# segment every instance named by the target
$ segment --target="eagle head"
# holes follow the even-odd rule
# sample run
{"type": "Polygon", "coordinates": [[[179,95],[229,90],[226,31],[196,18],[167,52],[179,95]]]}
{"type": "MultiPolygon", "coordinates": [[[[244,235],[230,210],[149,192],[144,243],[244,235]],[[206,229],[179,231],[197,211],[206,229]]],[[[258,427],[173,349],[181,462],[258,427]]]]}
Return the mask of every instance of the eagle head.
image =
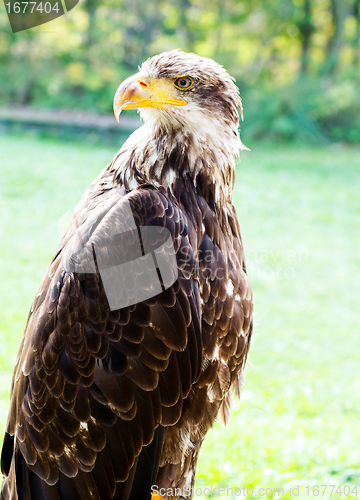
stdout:
{"type": "Polygon", "coordinates": [[[157,183],[174,190],[176,178],[189,175],[195,185],[199,186],[198,179],[202,178],[201,185],[215,185],[215,199],[218,204],[230,199],[234,183],[236,162],[241,149],[247,149],[240,140],[239,125],[239,113],[242,118],[242,105],[237,86],[224,68],[213,60],[193,54],[177,50],[156,55],[143,63],[138,73],[124,81],[117,89],[114,100],[114,112],[117,119],[123,109],[138,109],[145,124],[132,134],[120,151],[113,164],[118,179],[130,188],[145,182],[157,183]]]}
{"type": "Polygon", "coordinates": [[[207,129],[210,123],[215,121],[223,127],[227,126],[238,129],[239,123],[239,110],[242,117],[242,106],[238,89],[233,80],[222,66],[210,59],[193,54],[176,50],[157,55],[145,61],[139,69],[139,73],[125,80],[118,88],[114,100],[114,112],[117,119],[123,109],[140,109],[141,116],[145,123],[155,123],[175,128],[179,127],[199,130],[202,124],[207,129]]]}

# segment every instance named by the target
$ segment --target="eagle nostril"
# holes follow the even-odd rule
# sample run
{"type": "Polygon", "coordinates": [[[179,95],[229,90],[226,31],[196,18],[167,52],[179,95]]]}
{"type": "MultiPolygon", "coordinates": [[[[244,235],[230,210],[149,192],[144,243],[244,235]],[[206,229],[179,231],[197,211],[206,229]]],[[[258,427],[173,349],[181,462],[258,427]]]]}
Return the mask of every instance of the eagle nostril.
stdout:
{"type": "Polygon", "coordinates": [[[144,82],[140,80],[139,83],[142,87],[148,87],[148,85],[144,82]]]}

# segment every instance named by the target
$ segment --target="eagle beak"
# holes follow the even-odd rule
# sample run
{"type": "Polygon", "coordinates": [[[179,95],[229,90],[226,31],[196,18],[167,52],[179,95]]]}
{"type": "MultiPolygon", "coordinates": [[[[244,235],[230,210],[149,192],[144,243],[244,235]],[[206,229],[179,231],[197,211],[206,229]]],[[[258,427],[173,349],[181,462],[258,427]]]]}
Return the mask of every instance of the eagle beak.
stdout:
{"type": "Polygon", "coordinates": [[[113,106],[116,119],[119,121],[120,112],[124,109],[136,109],[146,107],[151,107],[165,109],[169,106],[173,105],[180,106],[187,104],[187,101],[176,98],[176,89],[171,80],[151,78],[147,74],[139,73],[123,81],[118,88],[115,94],[113,106]]]}

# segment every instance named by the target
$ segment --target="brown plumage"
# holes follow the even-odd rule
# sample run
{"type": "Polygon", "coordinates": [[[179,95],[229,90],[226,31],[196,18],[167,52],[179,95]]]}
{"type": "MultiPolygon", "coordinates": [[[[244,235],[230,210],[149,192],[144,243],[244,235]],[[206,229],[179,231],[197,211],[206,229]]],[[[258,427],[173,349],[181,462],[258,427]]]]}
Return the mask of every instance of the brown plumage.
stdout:
{"type": "Polygon", "coordinates": [[[224,69],[209,59],[176,51],[156,56],[144,63],[139,73],[119,87],[114,103],[116,115],[124,108],[140,108],[145,124],[133,134],[84,195],[51,263],[32,306],[14,370],[10,409],[2,453],[3,489],[1,499],[68,500],[145,500],[151,498],[151,485],[174,490],[167,498],[178,498],[180,490],[186,496],[194,482],[196,463],[202,441],[219,412],[226,418],[231,386],[238,387],[249,347],[252,327],[252,293],[247,277],[239,226],[231,197],[234,179],[236,155],[242,147],[238,131],[241,102],[235,85],[224,69]],[[136,223],[135,236],[140,228],[167,228],[176,256],[177,280],[167,289],[161,277],[162,293],[132,304],[142,274],[133,263],[133,243],[117,237],[127,225],[128,206],[136,223]],[[113,270],[111,284],[118,299],[129,306],[111,309],[94,251],[101,244],[104,262],[127,262],[126,287],[121,274],[113,270]]]}

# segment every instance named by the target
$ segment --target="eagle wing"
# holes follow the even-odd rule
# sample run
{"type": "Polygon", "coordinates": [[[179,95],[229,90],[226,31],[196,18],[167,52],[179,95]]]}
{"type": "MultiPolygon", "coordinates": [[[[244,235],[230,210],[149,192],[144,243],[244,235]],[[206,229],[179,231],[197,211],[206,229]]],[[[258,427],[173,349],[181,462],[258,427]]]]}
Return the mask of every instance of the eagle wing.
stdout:
{"type": "Polygon", "coordinates": [[[9,416],[2,454],[2,471],[6,478],[3,485],[2,499],[15,498],[15,483],[19,499],[78,500],[90,498],[102,500],[148,498],[157,477],[166,478],[181,474],[194,465],[191,461],[184,465],[186,446],[196,448],[191,440],[201,442],[231,385],[237,379],[246,356],[251,328],[252,296],[245,272],[241,240],[235,215],[227,215],[228,234],[222,233],[215,213],[197,193],[179,179],[178,191],[184,192],[180,197],[152,186],[144,186],[127,193],[122,189],[104,187],[86,195],[66,233],[42,283],[31,310],[15,367],[9,416]],[[157,272],[159,289],[150,290],[153,285],[144,275],[144,265],[135,264],[134,253],[139,237],[141,250],[140,260],[162,244],[163,253],[174,252],[177,277],[171,285],[162,272],[157,272]],[[184,414],[193,423],[184,444],[184,414]],[[151,234],[149,252],[145,252],[143,227],[151,234]],[[138,302],[139,290],[145,293],[138,302]]]}

